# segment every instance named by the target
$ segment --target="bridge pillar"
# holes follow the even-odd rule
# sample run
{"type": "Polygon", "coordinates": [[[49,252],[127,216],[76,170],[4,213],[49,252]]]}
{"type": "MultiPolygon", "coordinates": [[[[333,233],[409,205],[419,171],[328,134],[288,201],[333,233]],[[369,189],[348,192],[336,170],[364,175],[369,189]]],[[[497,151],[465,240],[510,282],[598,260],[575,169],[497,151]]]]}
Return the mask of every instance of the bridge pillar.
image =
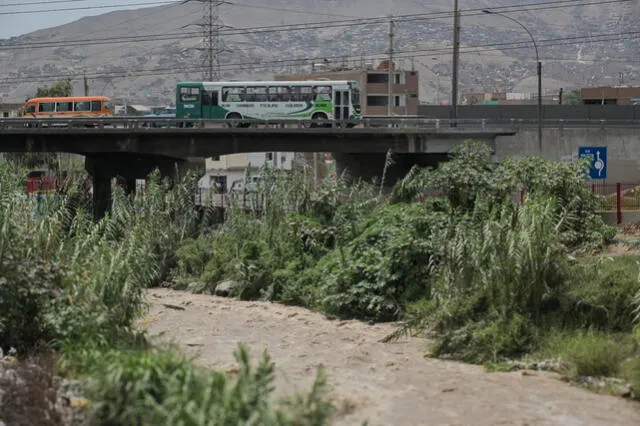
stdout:
{"type": "MultiPolygon", "coordinates": [[[[334,153],[333,155],[336,161],[336,171],[339,177],[344,173],[348,181],[360,179],[364,181],[370,182],[375,179],[379,182],[382,177],[385,168],[386,154],[382,153],[334,153]]],[[[448,154],[427,154],[421,153],[417,154],[413,153],[411,154],[404,153],[400,154],[392,154],[392,158],[393,164],[388,167],[385,176],[385,180],[384,187],[389,189],[405,176],[415,164],[421,167],[435,167],[440,163],[448,160],[448,154]]]]}
{"type": "Polygon", "coordinates": [[[152,155],[139,155],[127,153],[112,153],[86,156],[85,161],[85,168],[92,177],[94,218],[99,219],[109,210],[111,203],[112,180],[116,178],[118,183],[124,187],[127,192],[135,192],[136,186],[136,179],[146,179],[151,172],[157,168],[162,176],[168,177],[172,180],[179,180],[189,168],[201,167],[197,163],[186,160],[152,155]]]}

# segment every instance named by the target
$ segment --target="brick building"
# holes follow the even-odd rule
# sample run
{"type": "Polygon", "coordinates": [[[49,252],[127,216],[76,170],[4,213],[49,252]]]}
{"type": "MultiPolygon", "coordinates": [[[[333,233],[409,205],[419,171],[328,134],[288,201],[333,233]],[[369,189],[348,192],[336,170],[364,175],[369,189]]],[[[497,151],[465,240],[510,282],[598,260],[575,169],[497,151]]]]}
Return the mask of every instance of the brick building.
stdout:
{"type": "MultiPolygon", "coordinates": [[[[361,89],[361,106],[363,115],[370,116],[388,116],[389,84],[389,60],[379,62],[379,66],[375,69],[367,67],[346,69],[342,68],[326,69],[316,69],[310,73],[304,74],[281,75],[275,76],[275,80],[280,81],[291,80],[295,81],[324,79],[335,80],[347,80],[358,81],[361,89]]],[[[391,115],[407,116],[414,116],[418,114],[419,98],[419,77],[417,71],[409,71],[397,70],[393,63],[392,73],[394,80],[391,88],[392,94],[392,102],[391,115]]]]}
{"type": "Polygon", "coordinates": [[[608,104],[619,105],[640,104],[640,87],[591,87],[589,88],[582,88],[580,91],[581,104],[608,104]]]}

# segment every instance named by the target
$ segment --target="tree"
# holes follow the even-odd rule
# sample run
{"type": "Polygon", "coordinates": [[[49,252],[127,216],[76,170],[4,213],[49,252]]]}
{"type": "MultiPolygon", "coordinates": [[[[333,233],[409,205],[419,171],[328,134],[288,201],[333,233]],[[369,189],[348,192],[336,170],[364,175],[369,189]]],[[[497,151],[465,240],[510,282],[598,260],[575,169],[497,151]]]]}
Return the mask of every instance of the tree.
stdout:
{"type": "Polygon", "coordinates": [[[54,82],[48,89],[46,86],[37,88],[36,97],[67,97],[73,95],[73,87],[70,79],[60,81],[58,82],[54,82]]]}
{"type": "MultiPolygon", "coordinates": [[[[10,153],[5,155],[5,158],[29,169],[33,169],[45,167],[49,170],[58,171],[59,165],[57,153],[10,153]]],[[[36,91],[36,97],[64,97],[73,96],[73,87],[69,79],[52,83],[51,87],[38,87],[36,91]]]]}
{"type": "Polygon", "coordinates": [[[575,90],[570,92],[569,92],[564,95],[563,104],[568,105],[579,105],[580,103],[580,92],[579,90],[575,90]]]}

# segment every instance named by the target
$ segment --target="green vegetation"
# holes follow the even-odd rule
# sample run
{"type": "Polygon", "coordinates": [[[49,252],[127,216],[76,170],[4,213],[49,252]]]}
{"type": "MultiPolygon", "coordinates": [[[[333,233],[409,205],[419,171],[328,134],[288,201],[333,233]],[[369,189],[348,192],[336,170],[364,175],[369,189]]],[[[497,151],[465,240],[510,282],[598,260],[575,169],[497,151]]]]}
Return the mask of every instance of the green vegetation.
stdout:
{"type": "Polygon", "coordinates": [[[68,97],[73,96],[73,87],[70,79],[59,81],[51,84],[51,87],[38,87],[36,93],[35,97],[68,97]]]}
{"type": "Polygon", "coordinates": [[[629,381],[640,394],[640,270],[637,257],[608,258],[603,252],[617,232],[594,213],[599,201],[584,181],[586,163],[555,163],[535,158],[493,164],[485,145],[470,143],[460,146],[451,160],[435,169],[414,169],[385,197],[377,186],[364,183],[348,186],[339,179],[326,179],[315,191],[309,169],[292,173],[264,169],[257,191],[232,199],[223,218],[212,205],[199,213],[194,204],[195,176],[190,175],[172,188],[156,174],[150,176],[145,193],[130,197],[115,188],[111,215],[93,223],[86,200],[71,190],[54,199],[37,201],[21,197],[23,172],[10,162],[1,168],[0,221],[0,341],[5,352],[13,346],[22,354],[52,349],[60,373],[79,380],[89,401],[89,414],[97,424],[224,424],[327,425],[334,411],[321,370],[310,394],[278,402],[271,401],[273,365],[266,355],[253,367],[244,347],[235,352],[240,371],[237,378],[198,368],[173,349],[152,347],[132,325],[146,310],[145,288],[169,282],[174,288],[212,293],[222,281],[232,282],[231,295],[244,299],[263,299],[308,307],[334,317],[378,321],[401,321],[391,340],[408,334],[433,336],[432,355],[491,365],[501,371],[510,360],[526,356],[561,359],[566,376],[613,375],[629,381]],[[519,203],[519,189],[526,188],[525,200],[519,203]]]}
{"type": "Polygon", "coordinates": [[[26,198],[23,194],[23,171],[10,162],[0,165],[0,276],[0,347],[6,355],[14,347],[22,361],[15,369],[21,380],[3,377],[2,389],[10,389],[12,397],[0,406],[0,418],[12,424],[39,413],[38,424],[49,418],[51,424],[58,424],[63,415],[53,407],[60,389],[53,379],[54,373],[79,381],[81,395],[87,398],[84,410],[90,424],[114,424],[127,425],[150,424],[230,425],[245,424],[286,425],[326,425],[333,414],[333,405],[328,395],[326,381],[321,370],[310,394],[279,402],[272,399],[274,365],[266,354],[256,366],[251,365],[246,348],[240,347],[235,355],[240,370],[236,377],[199,368],[170,348],[154,347],[148,343],[145,335],[134,328],[134,321],[146,311],[146,287],[158,285],[178,263],[176,253],[184,241],[197,235],[204,227],[194,205],[195,176],[190,175],[172,189],[156,173],[150,177],[145,194],[129,198],[118,188],[114,189],[112,213],[96,223],[92,220],[88,202],[70,186],[69,192],[47,199],[26,198]],[[41,358],[34,362],[31,355],[41,358]]]}
{"type": "MultiPolygon", "coordinates": [[[[382,196],[374,185],[344,186],[339,180],[323,182],[317,193],[312,192],[310,178],[304,171],[290,176],[276,171],[264,171],[265,179],[250,201],[261,209],[251,215],[232,207],[225,222],[191,240],[177,252],[179,266],[174,272],[174,282],[178,289],[197,281],[196,291],[213,292],[218,282],[233,281],[232,295],[247,299],[259,298],[305,306],[336,317],[378,321],[401,320],[402,326],[388,340],[408,334],[429,333],[436,339],[431,351],[433,356],[450,357],[476,363],[497,363],[540,351],[555,332],[574,334],[591,328],[598,333],[575,348],[593,345],[608,348],[611,333],[630,334],[639,305],[640,289],[636,258],[609,259],[600,254],[616,234],[616,229],[605,225],[595,212],[600,202],[585,183],[585,163],[556,163],[537,158],[493,164],[486,146],[470,143],[462,146],[450,161],[434,169],[413,169],[394,189],[390,198],[382,196]],[[527,188],[524,203],[519,203],[519,188],[527,188]],[[425,196],[434,193],[443,195],[437,198],[425,196]]],[[[617,373],[639,354],[634,346],[621,357],[612,357],[615,369],[591,371],[617,373]]],[[[583,371],[575,349],[570,357],[574,371],[583,371]]]]}

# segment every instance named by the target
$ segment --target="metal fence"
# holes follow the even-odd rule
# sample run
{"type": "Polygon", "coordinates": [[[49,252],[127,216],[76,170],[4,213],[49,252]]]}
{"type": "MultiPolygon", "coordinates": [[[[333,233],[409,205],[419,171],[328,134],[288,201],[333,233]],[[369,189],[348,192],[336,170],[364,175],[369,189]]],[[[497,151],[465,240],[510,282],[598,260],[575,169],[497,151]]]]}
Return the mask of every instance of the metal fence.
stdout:
{"type": "MultiPolygon", "coordinates": [[[[619,225],[626,221],[624,216],[627,212],[631,217],[627,219],[634,221],[640,221],[640,183],[631,183],[618,182],[614,183],[588,183],[589,187],[592,193],[597,195],[597,202],[596,211],[601,214],[615,216],[615,223],[619,225]]],[[[523,187],[518,194],[519,202],[523,203],[526,195],[526,191],[523,187]]]]}
{"type": "Polygon", "coordinates": [[[595,183],[591,184],[591,191],[599,196],[599,211],[603,213],[615,213],[616,217],[616,223],[619,224],[623,223],[623,214],[626,212],[640,212],[640,184],[636,183],[628,183],[619,182],[615,183],[595,183]]]}

